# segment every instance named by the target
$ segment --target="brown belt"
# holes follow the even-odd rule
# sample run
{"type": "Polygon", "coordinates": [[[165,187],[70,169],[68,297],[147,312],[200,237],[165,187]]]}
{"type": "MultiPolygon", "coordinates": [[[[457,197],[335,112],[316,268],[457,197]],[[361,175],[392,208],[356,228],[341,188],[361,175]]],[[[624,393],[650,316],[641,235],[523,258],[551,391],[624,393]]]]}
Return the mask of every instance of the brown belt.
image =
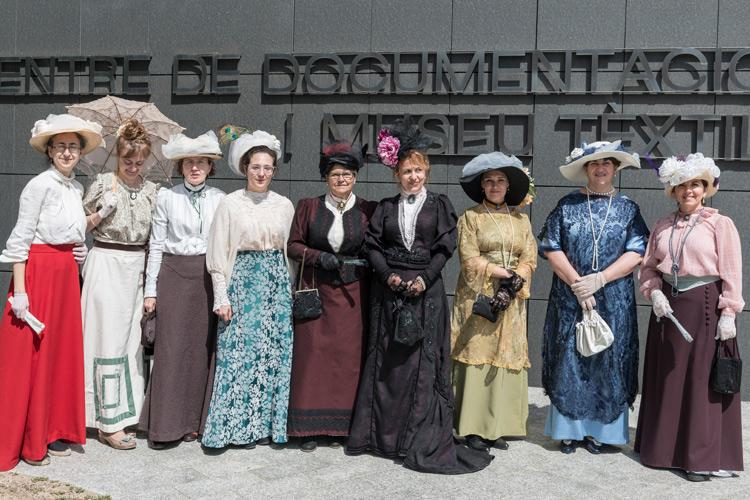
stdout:
{"type": "Polygon", "coordinates": [[[127,251],[135,252],[136,251],[143,251],[147,248],[145,245],[130,245],[115,243],[103,242],[98,240],[94,240],[93,246],[101,248],[108,249],[127,251]]]}

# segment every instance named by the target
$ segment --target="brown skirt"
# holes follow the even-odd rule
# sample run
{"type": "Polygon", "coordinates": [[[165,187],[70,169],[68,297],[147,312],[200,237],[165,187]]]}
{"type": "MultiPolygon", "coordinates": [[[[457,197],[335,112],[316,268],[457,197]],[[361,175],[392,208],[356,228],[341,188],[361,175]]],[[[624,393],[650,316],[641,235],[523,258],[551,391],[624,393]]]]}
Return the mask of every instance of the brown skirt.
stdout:
{"type": "MultiPolygon", "coordinates": [[[[645,357],[641,403],[635,443],[635,449],[644,465],[663,468],[676,468],[692,471],[743,470],[740,394],[723,395],[710,390],[709,378],[716,351],[717,342],[715,338],[720,311],[717,307],[722,282],[718,281],[681,293],[676,297],[670,296],[671,286],[665,283],[662,289],[669,300],[675,316],[694,338],[692,343],[686,342],[669,319],[665,318],[658,322],[652,313],[650,320],[645,357]]],[[[727,354],[739,352],[735,338],[724,343],[727,354]]]]}
{"type": "Polygon", "coordinates": [[[216,317],[212,310],[213,296],[210,276],[205,267],[205,255],[183,256],[164,254],[157,284],[156,328],[153,367],[139,424],[140,430],[147,431],[149,440],[160,442],[175,441],[192,432],[202,433],[212,392],[215,356],[216,334],[216,317]]]}

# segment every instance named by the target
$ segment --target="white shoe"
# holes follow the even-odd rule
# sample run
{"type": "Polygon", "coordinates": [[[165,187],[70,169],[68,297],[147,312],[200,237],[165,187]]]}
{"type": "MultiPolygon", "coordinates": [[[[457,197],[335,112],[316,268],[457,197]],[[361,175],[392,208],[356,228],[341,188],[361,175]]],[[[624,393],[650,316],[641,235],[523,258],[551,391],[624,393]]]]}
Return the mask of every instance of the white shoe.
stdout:
{"type": "Polygon", "coordinates": [[[733,471],[722,470],[720,469],[721,470],[709,472],[711,473],[709,474],[714,477],[721,478],[725,478],[738,477],[737,473],[733,471]]]}

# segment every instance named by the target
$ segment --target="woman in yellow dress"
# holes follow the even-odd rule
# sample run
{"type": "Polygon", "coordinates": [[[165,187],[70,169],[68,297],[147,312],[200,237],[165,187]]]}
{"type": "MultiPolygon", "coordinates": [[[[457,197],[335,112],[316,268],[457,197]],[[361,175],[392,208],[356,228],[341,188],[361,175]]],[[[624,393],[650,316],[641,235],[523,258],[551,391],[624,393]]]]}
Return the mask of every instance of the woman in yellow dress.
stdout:
{"type": "Polygon", "coordinates": [[[458,241],[461,269],[455,295],[452,322],[453,385],[456,403],[455,429],[459,435],[466,436],[468,445],[474,449],[509,448],[503,436],[525,436],[528,413],[528,370],[530,366],[526,330],[526,301],[529,297],[531,276],[536,267],[537,246],[528,217],[515,208],[529,203],[534,193],[533,183],[517,158],[498,152],[478,155],[464,167],[460,183],[467,195],[478,204],[464,212],[458,222],[458,241]],[[485,308],[484,316],[475,304],[478,300],[485,308]]]}

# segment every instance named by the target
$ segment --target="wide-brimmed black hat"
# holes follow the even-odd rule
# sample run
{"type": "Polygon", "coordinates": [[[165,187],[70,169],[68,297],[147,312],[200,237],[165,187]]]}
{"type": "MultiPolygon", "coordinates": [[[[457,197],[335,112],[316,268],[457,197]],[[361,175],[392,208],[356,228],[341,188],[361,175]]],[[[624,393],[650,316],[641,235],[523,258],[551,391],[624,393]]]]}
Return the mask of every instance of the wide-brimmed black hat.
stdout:
{"type": "Polygon", "coordinates": [[[482,203],[485,198],[481,183],[482,175],[486,172],[497,170],[505,174],[509,182],[509,188],[504,201],[511,206],[519,206],[529,192],[530,178],[523,169],[521,161],[514,156],[508,156],[501,152],[494,152],[479,155],[471,160],[464,166],[460,183],[466,194],[475,202],[482,203]]]}
{"type": "Polygon", "coordinates": [[[356,172],[362,167],[368,146],[369,145],[359,146],[353,145],[346,141],[338,141],[324,146],[320,154],[319,169],[321,177],[325,177],[333,165],[340,165],[356,172]]]}

